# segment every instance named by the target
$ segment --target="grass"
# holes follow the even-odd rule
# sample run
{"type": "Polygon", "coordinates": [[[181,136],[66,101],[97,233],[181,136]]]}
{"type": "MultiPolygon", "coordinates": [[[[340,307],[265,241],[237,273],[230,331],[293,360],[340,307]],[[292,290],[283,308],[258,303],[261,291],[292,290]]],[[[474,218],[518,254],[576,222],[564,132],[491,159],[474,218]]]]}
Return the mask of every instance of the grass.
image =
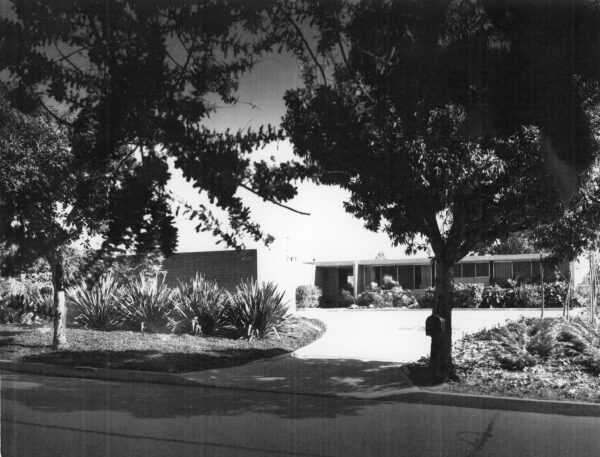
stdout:
{"type": "Polygon", "coordinates": [[[320,337],[326,328],[319,320],[291,317],[285,329],[264,339],[236,339],[228,338],[223,335],[209,337],[205,336],[142,333],[129,331],[105,331],[68,327],[67,336],[70,347],[64,350],[54,351],[50,348],[52,337],[52,329],[50,325],[27,326],[14,324],[0,325],[0,359],[72,366],[81,366],[151,371],[178,372],[194,371],[227,367],[244,364],[254,360],[285,354],[304,346],[320,337]]]}
{"type": "Polygon", "coordinates": [[[427,367],[428,360],[423,359],[408,366],[412,381],[417,385],[438,391],[479,394],[537,399],[600,402],[600,327],[589,325],[589,318],[583,317],[568,322],[560,318],[548,319],[521,319],[499,327],[469,335],[454,344],[453,357],[460,381],[437,385],[427,367]]]}

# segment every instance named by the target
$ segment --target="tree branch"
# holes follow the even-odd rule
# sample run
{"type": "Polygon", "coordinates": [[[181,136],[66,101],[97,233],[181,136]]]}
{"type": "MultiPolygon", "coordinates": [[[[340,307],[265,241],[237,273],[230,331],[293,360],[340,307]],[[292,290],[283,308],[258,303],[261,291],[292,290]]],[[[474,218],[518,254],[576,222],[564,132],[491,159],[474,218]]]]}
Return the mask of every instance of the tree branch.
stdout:
{"type": "Polygon", "coordinates": [[[242,183],[239,186],[255,195],[259,196],[260,197],[265,201],[267,201],[288,210],[298,214],[309,216],[310,214],[293,208],[279,202],[271,198],[269,198],[259,194],[259,193],[250,187],[242,183]]]}
{"type": "Polygon", "coordinates": [[[63,125],[68,127],[72,127],[72,124],[56,115],[51,109],[46,106],[39,96],[38,97],[38,101],[39,103],[45,111],[51,115],[60,125],[63,125]]]}
{"type": "Polygon", "coordinates": [[[326,75],[324,69],[320,63],[319,63],[317,58],[310,47],[308,42],[305,37],[300,28],[293,19],[289,13],[284,13],[286,20],[293,26],[303,43],[306,50],[309,54],[311,58],[319,70],[323,79],[323,83],[326,85],[327,81],[326,75]]]}
{"type": "Polygon", "coordinates": [[[64,54],[63,53],[58,46],[56,42],[55,41],[54,46],[62,58],[61,60],[65,60],[78,72],[82,75],[86,74],[77,66],[70,60],[69,56],[72,55],[74,54],[72,53],[68,56],[64,54]]]}

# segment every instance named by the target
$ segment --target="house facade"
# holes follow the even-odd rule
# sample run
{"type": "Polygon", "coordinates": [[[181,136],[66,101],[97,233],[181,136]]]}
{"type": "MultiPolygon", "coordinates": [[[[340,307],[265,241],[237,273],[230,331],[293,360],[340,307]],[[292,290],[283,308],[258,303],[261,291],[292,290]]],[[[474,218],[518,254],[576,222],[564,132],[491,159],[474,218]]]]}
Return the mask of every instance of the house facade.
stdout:
{"type": "Polygon", "coordinates": [[[312,282],[314,267],[288,258],[283,254],[266,250],[247,249],[243,250],[233,250],[190,252],[175,253],[164,261],[162,269],[166,274],[165,281],[171,286],[176,286],[181,282],[187,282],[198,274],[209,280],[214,280],[223,288],[233,291],[240,282],[253,279],[262,282],[273,282],[284,295],[284,300],[288,302],[290,312],[296,311],[295,290],[298,285],[312,282]]]}
{"type": "MultiPolygon", "coordinates": [[[[418,258],[320,262],[309,262],[315,269],[314,284],[321,288],[324,299],[337,300],[343,289],[351,292],[355,297],[362,292],[369,289],[373,283],[381,286],[386,276],[399,283],[404,289],[408,289],[418,296],[435,283],[435,271],[432,258],[418,258]]],[[[546,255],[534,254],[516,254],[514,255],[499,255],[467,256],[454,266],[454,282],[459,283],[471,283],[489,284],[514,279],[525,281],[538,281],[543,276],[545,280],[554,280],[557,272],[564,277],[568,276],[568,262],[555,260],[546,255]]]]}

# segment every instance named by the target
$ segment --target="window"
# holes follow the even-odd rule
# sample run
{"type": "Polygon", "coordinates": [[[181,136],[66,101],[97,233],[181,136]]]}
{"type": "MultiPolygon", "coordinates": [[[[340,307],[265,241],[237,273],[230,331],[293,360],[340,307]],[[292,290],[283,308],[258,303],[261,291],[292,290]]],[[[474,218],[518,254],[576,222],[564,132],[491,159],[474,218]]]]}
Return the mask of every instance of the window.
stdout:
{"type": "Polygon", "coordinates": [[[463,263],[462,266],[462,277],[475,277],[475,264],[473,263],[463,263]]]}
{"type": "Polygon", "coordinates": [[[518,278],[522,280],[531,278],[531,261],[515,261],[513,264],[513,274],[514,278],[518,278]]]}
{"type": "Polygon", "coordinates": [[[489,263],[485,262],[483,263],[476,263],[475,266],[475,276],[480,277],[489,277],[490,272],[489,271],[489,263]]]}
{"type": "Polygon", "coordinates": [[[396,266],[382,266],[381,269],[381,279],[383,282],[383,279],[387,276],[391,277],[392,280],[397,281],[397,270],[396,266]]]}
{"type": "Polygon", "coordinates": [[[415,288],[414,281],[414,273],[413,266],[409,266],[400,265],[398,268],[398,281],[401,286],[406,289],[411,289],[415,288]]]}

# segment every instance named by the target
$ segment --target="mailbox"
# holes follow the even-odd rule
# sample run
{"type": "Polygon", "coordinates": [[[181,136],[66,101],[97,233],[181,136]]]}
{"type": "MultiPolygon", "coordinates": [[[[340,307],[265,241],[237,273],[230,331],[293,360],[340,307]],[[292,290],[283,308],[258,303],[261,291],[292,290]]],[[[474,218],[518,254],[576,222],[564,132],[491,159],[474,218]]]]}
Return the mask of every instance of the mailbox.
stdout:
{"type": "Polygon", "coordinates": [[[437,336],[442,334],[445,330],[445,319],[437,315],[430,315],[426,320],[425,327],[425,331],[427,336],[437,336]]]}

